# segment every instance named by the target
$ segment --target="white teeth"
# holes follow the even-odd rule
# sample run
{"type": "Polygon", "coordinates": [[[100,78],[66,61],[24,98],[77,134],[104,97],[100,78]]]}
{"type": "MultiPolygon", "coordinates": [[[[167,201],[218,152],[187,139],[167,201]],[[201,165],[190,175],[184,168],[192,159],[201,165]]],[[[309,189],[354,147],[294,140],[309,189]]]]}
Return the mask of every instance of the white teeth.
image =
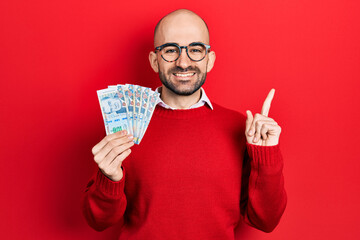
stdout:
{"type": "Polygon", "coordinates": [[[195,74],[196,73],[191,73],[183,74],[177,73],[174,75],[181,77],[189,77],[195,74]]]}

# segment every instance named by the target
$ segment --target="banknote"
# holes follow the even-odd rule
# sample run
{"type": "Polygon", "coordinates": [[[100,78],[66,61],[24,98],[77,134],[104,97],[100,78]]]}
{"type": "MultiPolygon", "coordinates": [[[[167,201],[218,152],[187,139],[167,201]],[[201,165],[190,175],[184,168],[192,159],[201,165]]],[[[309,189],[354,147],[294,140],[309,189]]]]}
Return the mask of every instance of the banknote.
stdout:
{"type": "MultiPolygon", "coordinates": [[[[138,129],[139,135],[141,138],[141,133],[142,133],[145,121],[147,108],[148,108],[148,104],[149,94],[151,90],[148,88],[144,88],[142,92],[141,99],[141,106],[139,114],[139,119],[140,125],[138,129]]],[[[138,142],[139,144],[139,140],[138,138],[138,142]]]]}
{"type": "Polygon", "coordinates": [[[141,133],[139,139],[140,139],[139,143],[140,143],[147,129],[151,119],[157,103],[158,103],[159,97],[159,93],[157,92],[152,92],[149,98],[147,109],[145,115],[144,121],[144,125],[141,133]]]}
{"type": "Polygon", "coordinates": [[[141,101],[142,87],[140,86],[134,86],[135,105],[134,114],[134,120],[135,124],[134,128],[135,130],[134,141],[137,142],[139,137],[140,119],[141,101]]]}
{"type": "Polygon", "coordinates": [[[107,135],[119,131],[124,130],[128,130],[127,115],[126,108],[121,101],[118,93],[116,89],[111,88],[109,89],[101,90],[97,91],[99,101],[102,112],[104,122],[107,135]]]}
{"type": "Polygon", "coordinates": [[[132,118],[130,116],[130,112],[128,102],[127,104],[126,93],[127,89],[126,86],[120,84],[116,86],[117,92],[118,90],[120,100],[123,106],[125,106],[127,115],[128,130],[129,134],[131,134],[133,135],[132,118]]]}
{"type": "Polygon", "coordinates": [[[131,118],[133,130],[132,130],[134,138],[135,138],[136,134],[136,125],[135,125],[137,114],[136,116],[135,105],[135,90],[135,85],[127,84],[126,85],[128,89],[128,93],[129,101],[131,108],[130,113],[132,117],[131,118]]]}
{"type": "Polygon", "coordinates": [[[134,125],[133,118],[134,106],[133,95],[133,91],[130,89],[133,89],[133,87],[128,87],[131,85],[127,84],[124,87],[125,91],[126,103],[128,107],[128,115],[131,128],[130,132],[133,136],[134,134],[134,125]]]}

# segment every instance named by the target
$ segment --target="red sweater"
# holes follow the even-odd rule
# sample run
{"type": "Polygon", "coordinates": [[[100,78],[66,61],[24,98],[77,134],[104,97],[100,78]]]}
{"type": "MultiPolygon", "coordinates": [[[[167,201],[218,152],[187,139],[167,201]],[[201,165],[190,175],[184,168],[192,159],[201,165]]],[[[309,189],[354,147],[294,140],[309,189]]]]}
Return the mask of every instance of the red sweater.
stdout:
{"type": "Polygon", "coordinates": [[[213,103],[213,111],[206,106],[187,110],[170,110],[157,106],[147,131],[140,145],[133,146],[131,155],[123,162],[124,176],[120,182],[113,182],[98,171],[90,181],[84,194],[83,203],[83,212],[90,226],[99,231],[120,222],[122,227],[119,239],[137,239],[141,240],[152,239],[180,240],[209,239],[223,240],[234,239],[234,229],[241,220],[254,227],[266,232],[272,231],[279,222],[287,202],[282,172],[283,160],[278,146],[264,147],[247,144],[244,136],[246,116],[213,103]]]}

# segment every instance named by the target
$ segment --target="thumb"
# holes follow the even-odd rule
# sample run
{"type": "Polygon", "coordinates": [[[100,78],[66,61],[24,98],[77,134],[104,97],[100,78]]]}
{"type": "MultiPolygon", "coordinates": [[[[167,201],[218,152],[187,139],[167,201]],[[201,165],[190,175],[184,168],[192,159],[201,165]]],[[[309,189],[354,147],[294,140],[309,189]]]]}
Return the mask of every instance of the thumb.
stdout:
{"type": "Polygon", "coordinates": [[[247,114],[246,125],[245,132],[247,133],[249,130],[252,124],[253,120],[253,116],[250,110],[247,110],[246,113],[247,114]]]}

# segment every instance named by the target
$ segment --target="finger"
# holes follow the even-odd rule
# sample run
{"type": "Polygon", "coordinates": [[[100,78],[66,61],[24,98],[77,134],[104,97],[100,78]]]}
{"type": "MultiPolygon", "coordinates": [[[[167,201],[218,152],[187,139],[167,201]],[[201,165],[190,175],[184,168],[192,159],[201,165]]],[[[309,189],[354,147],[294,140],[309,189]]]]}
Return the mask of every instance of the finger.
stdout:
{"type": "Polygon", "coordinates": [[[253,141],[255,143],[259,141],[260,139],[261,127],[262,129],[263,122],[259,121],[256,121],[255,126],[255,133],[253,141]]]}
{"type": "Polygon", "coordinates": [[[264,123],[262,126],[260,131],[262,139],[265,140],[267,139],[269,130],[269,125],[268,123],[264,123]]]}
{"type": "MultiPolygon", "coordinates": [[[[254,136],[254,142],[258,142],[261,138],[262,137],[264,137],[262,133],[262,129],[264,126],[265,124],[268,128],[268,130],[277,126],[277,124],[272,120],[267,119],[269,118],[261,119],[263,116],[257,113],[254,119],[254,127],[255,131],[254,136]]],[[[268,135],[268,132],[267,133],[268,135]]]]}
{"type": "Polygon", "coordinates": [[[131,151],[130,147],[129,149],[128,149],[121,154],[117,156],[111,164],[112,169],[113,168],[117,168],[117,170],[120,166],[121,167],[123,161],[130,155],[131,151]]]}
{"type": "Polygon", "coordinates": [[[245,133],[248,134],[249,129],[250,130],[253,120],[253,116],[250,110],[247,110],[246,113],[247,114],[246,125],[245,133]]]}
{"type": "Polygon", "coordinates": [[[256,130],[256,122],[261,121],[264,116],[260,115],[262,114],[257,113],[255,114],[253,119],[249,130],[248,133],[249,136],[253,136],[255,134],[256,130]]]}
{"type": "Polygon", "coordinates": [[[132,141],[127,143],[126,143],[119,146],[111,150],[109,154],[104,158],[104,161],[107,161],[109,165],[114,161],[116,157],[129,149],[134,145],[134,142],[132,141]]]}
{"type": "Polygon", "coordinates": [[[132,150],[128,149],[119,155],[118,155],[113,162],[104,169],[101,169],[102,172],[107,176],[114,181],[118,181],[122,179],[123,175],[123,173],[120,167],[121,167],[123,161],[128,157],[132,150]]]}
{"type": "Polygon", "coordinates": [[[268,116],[271,104],[273,98],[275,93],[275,89],[271,89],[264,102],[262,107],[261,114],[265,116],[268,116]]]}
{"type": "Polygon", "coordinates": [[[103,160],[113,149],[118,147],[129,142],[132,142],[133,140],[133,136],[131,135],[126,135],[122,137],[114,139],[107,143],[94,157],[95,162],[99,163],[99,162],[103,161],[103,160]]]}
{"type": "Polygon", "coordinates": [[[271,135],[280,135],[281,131],[281,127],[279,125],[275,124],[267,124],[268,126],[268,130],[267,134],[268,136],[271,135]]]}
{"type": "Polygon", "coordinates": [[[107,143],[94,157],[95,162],[99,163],[99,162],[103,161],[103,160],[110,152],[113,149],[126,143],[134,141],[133,140],[133,136],[131,135],[126,135],[119,138],[114,139],[107,143]]]}
{"type": "Polygon", "coordinates": [[[104,171],[108,174],[110,174],[110,170],[108,170],[112,168],[112,163],[117,157],[125,152],[129,149],[134,145],[134,142],[130,142],[117,147],[111,150],[110,152],[102,161],[98,163],[99,168],[104,171]]]}
{"type": "Polygon", "coordinates": [[[114,139],[122,137],[126,135],[127,133],[127,131],[125,130],[123,130],[112,134],[110,134],[105,137],[97,144],[92,148],[92,151],[93,155],[97,154],[108,142],[114,139]]]}

